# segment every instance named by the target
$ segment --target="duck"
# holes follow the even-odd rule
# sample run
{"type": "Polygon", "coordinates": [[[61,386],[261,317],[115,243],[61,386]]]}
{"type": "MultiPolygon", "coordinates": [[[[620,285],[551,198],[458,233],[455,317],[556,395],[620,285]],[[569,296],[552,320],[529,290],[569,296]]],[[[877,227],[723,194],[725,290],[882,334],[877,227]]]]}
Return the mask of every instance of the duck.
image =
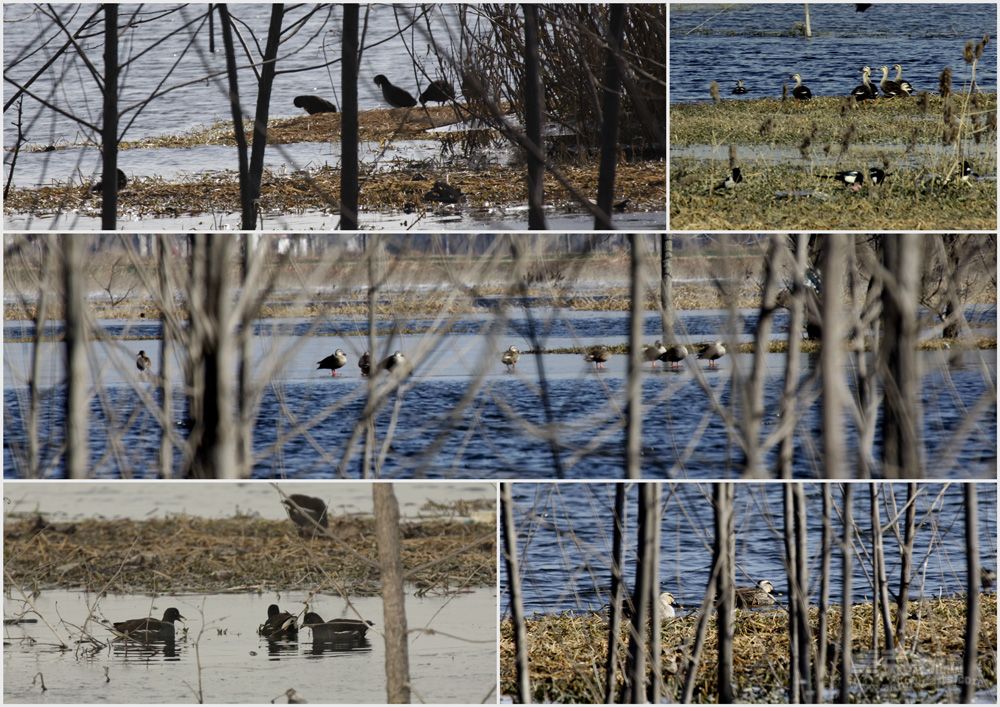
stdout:
{"type": "Polygon", "coordinates": [[[393,85],[384,75],[380,74],[374,77],[374,83],[381,87],[383,97],[388,104],[394,108],[414,107],[418,101],[408,92],[403,88],[393,85]]]}
{"type": "Polygon", "coordinates": [[[677,369],[682,361],[688,356],[688,349],[684,346],[677,343],[666,348],[659,360],[670,364],[671,369],[677,369]]]}
{"type": "Polygon", "coordinates": [[[355,619],[336,619],[325,622],[316,612],[307,612],[303,619],[303,627],[311,629],[314,642],[338,642],[359,641],[365,638],[366,631],[375,624],[371,621],[355,619]]]}
{"type": "Polygon", "coordinates": [[[501,362],[505,365],[508,372],[510,372],[514,370],[519,359],[520,353],[516,346],[511,345],[501,356],[501,362]]]}
{"type": "Polygon", "coordinates": [[[378,371],[384,370],[389,372],[393,372],[397,370],[402,370],[407,362],[405,356],[399,351],[397,351],[392,354],[381,361],[378,365],[378,371]]]}
{"type": "Polygon", "coordinates": [[[674,596],[669,592],[664,592],[659,595],[660,613],[660,619],[676,617],[676,612],[674,606],[674,596]]]}
{"type": "Polygon", "coordinates": [[[652,345],[643,345],[643,356],[645,361],[651,363],[651,367],[655,368],[657,362],[666,351],[666,348],[659,339],[652,345]]]}
{"type": "MultiPolygon", "coordinates": [[[[121,169],[117,169],[117,188],[120,192],[127,185],[128,181],[126,175],[121,169]]],[[[90,192],[97,193],[103,191],[103,174],[102,178],[95,183],[91,188],[90,192]]]]}
{"type": "Polygon", "coordinates": [[[709,362],[709,368],[717,368],[717,360],[726,355],[726,349],[722,341],[716,341],[712,343],[703,345],[699,349],[697,356],[700,359],[707,359],[709,362]]]}
{"type": "Polygon", "coordinates": [[[588,348],[584,355],[585,361],[595,363],[595,369],[605,369],[604,364],[609,360],[611,353],[607,346],[603,345],[596,345],[588,348]]]}
{"type": "Polygon", "coordinates": [[[185,619],[176,608],[170,607],[164,613],[161,621],[150,617],[123,621],[113,623],[114,632],[124,639],[142,642],[173,642],[175,637],[174,622],[185,619]]]}
{"type": "Polygon", "coordinates": [[[317,370],[326,369],[331,371],[331,376],[336,377],[336,370],[341,368],[346,365],[347,359],[347,355],[343,350],[338,348],[335,352],[318,362],[317,370]]]}
{"type": "Polygon", "coordinates": [[[731,92],[732,94],[736,95],[740,95],[747,94],[748,90],[745,86],[743,80],[737,80],[735,85],[731,92]]]}
{"type": "Polygon", "coordinates": [[[358,364],[362,377],[368,377],[370,374],[370,355],[368,351],[365,351],[359,359],[358,364]]]}
{"type": "Polygon", "coordinates": [[[327,506],[322,499],[302,494],[292,494],[280,501],[285,507],[290,519],[298,526],[299,533],[306,537],[312,537],[316,535],[322,535],[320,528],[327,529],[328,523],[327,506]]]}
{"type": "Polygon", "coordinates": [[[419,102],[423,105],[430,101],[441,103],[455,100],[455,92],[454,87],[448,82],[440,79],[431,82],[427,88],[422,92],[419,98],[419,102]]]}
{"type": "Polygon", "coordinates": [[[447,182],[442,180],[436,180],[431,189],[426,192],[423,196],[423,201],[433,201],[448,204],[456,204],[464,199],[464,195],[459,188],[451,185],[447,182]]]}
{"type": "Polygon", "coordinates": [[[296,622],[295,616],[289,613],[280,611],[279,607],[275,604],[271,604],[268,608],[268,618],[258,629],[258,634],[269,639],[290,638],[294,638],[297,634],[298,628],[296,622]]]}
{"type": "Polygon", "coordinates": [[[913,91],[913,87],[909,82],[902,79],[902,65],[897,63],[893,65],[893,69],[897,72],[894,80],[907,95],[911,95],[913,91]]]}
{"type": "Polygon", "coordinates": [[[884,65],[881,67],[882,75],[880,82],[882,93],[888,97],[894,97],[898,96],[905,97],[909,95],[902,88],[899,83],[888,79],[888,66],[884,65]]]}
{"type": "Polygon", "coordinates": [[[144,350],[140,350],[136,359],[136,367],[142,374],[151,368],[152,364],[150,357],[146,354],[144,350]]]}
{"type": "Polygon", "coordinates": [[[878,97],[878,90],[871,82],[870,77],[871,69],[868,65],[862,68],[862,84],[854,88],[851,92],[852,97],[857,101],[873,100],[878,97]]]}
{"type": "Polygon", "coordinates": [[[317,96],[307,95],[302,95],[294,98],[293,103],[296,107],[302,108],[310,115],[321,113],[337,113],[338,111],[335,105],[327,100],[317,96]]]}
{"type": "Polygon", "coordinates": [[[712,190],[716,192],[731,190],[735,188],[736,184],[741,183],[743,180],[741,169],[740,167],[734,167],[729,175],[715,186],[712,190]]]}
{"type": "Polygon", "coordinates": [[[813,97],[811,91],[807,86],[803,84],[800,74],[796,73],[788,77],[793,80],[794,80],[796,84],[792,91],[792,96],[798,100],[809,100],[813,97]]]}
{"type": "Polygon", "coordinates": [[[776,601],[773,595],[773,586],[769,580],[760,580],[755,587],[745,588],[737,588],[735,591],[736,608],[740,608],[744,609],[756,607],[774,605],[776,601]]]}

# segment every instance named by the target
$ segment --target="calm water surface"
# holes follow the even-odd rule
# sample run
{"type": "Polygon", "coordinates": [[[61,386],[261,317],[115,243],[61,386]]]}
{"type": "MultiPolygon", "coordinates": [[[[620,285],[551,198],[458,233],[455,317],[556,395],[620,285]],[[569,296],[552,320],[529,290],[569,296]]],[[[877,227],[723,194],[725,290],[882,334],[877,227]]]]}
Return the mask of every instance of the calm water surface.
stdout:
{"type": "MultiPolygon", "coordinates": [[[[810,3],[813,38],[804,38],[795,28],[804,22],[803,3],[769,4],[739,4],[670,5],[670,98],[672,102],[709,101],[709,82],[716,80],[725,99],[780,98],[783,84],[794,85],[787,77],[798,72],[815,96],[845,96],[861,82],[861,68],[866,65],[873,67],[873,81],[881,78],[880,66],[902,63],[905,77],[917,91],[937,92],[940,73],[945,66],[953,68],[952,86],[959,89],[971,79],[970,67],[963,61],[964,42],[995,34],[997,19],[995,3],[875,4],[865,13],[856,13],[853,3],[810,3]],[[743,79],[750,93],[738,97],[729,94],[737,79],[743,79]]],[[[983,91],[996,92],[996,52],[991,40],[977,68],[977,84],[983,91]]]]}
{"type": "MultiPolygon", "coordinates": [[[[376,624],[368,633],[368,645],[351,650],[336,650],[311,642],[310,632],[303,630],[298,641],[269,642],[257,635],[257,628],[267,616],[267,606],[277,601],[283,609],[298,613],[309,596],[297,590],[280,594],[222,594],[149,597],[110,595],[102,597],[71,591],[45,591],[34,599],[35,606],[70,650],[57,650],[57,640],[44,622],[4,627],[4,701],[8,703],[195,703],[200,680],[205,703],[269,703],[290,688],[312,703],[382,703],[386,700],[381,598],[350,598],[360,615],[376,624]],[[106,643],[112,636],[99,620],[116,621],[150,615],[158,616],[169,606],[177,607],[187,620],[174,646],[137,647],[106,643]],[[83,628],[103,644],[100,649],[78,641],[83,628]],[[41,671],[47,691],[43,693],[33,679],[41,671]],[[93,605],[96,619],[86,620],[93,605]]],[[[478,703],[491,696],[496,681],[496,594],[494,589],[480,589],[450,597],[416,598],[409,592],[405,604],[411,632],[409,652],[414,701],[435,703],[478,703]],[[435,629],[432,634],[418,631],[423,628],[435,629]]],[[[310,608],[326,618],[354,617],[341,598],[321,596],[309,598],[310,608]]],[[[5,618],[24,610],[9,585],[4,600],[5,618]]]]}
{"type": "MultiPolygon", "coordinates": [[[[515,502],[525,608],[530,613],[597,610],[608,601],[613,524],[614,484],[522,484],[514,484],[515,502]]],[[[711,484],[664,485],[662,500],[662,534],[659,567],[662,588],[690,610],[699,606],[710,571],[713,529],[711,484]]],[[[932,597],[953,595],[964,591],[965,554],[963,495],[962,485],[920,484],[912,596],[932,597]]],[[[782,513],[782,487],[771,484],[737,484],[735,505],[736,565],[737,586],[751,586],[760,579],[768,579],[788,597],[783,558],[782,513]]],[[[853,495],[854,517],[860,537],[854,543],[865,559],[854,561],[853,601],[871,599],[870,562],[864,548],[870,546],[869,486],[855,483],[853,495]]],[[[997,545],[996,488],[994,483],[977,484],[981,563],[996,570],[997,545]]],[[[818,558],[822,528],[822,484],[806,483],[810,562],[810,596],[815,603],[818,593],[818,558]]],[[[630,585],[633,578],[637,492],[630,488],[626,570],[630,585]]],[[[889,532],[885,536],[886,567],[891,586],[897,586],[899,571],[897,544],[889,532]]],[[[834,550],[831,601],[841,603],[840,557],[834,550]]],[[[891,484],[900,510],[905,503],[906,484],[891,484]]],[[[506,570],[502,567],[501,596],[506,614],[506,570]]],[[[841,506],[840,485],[834,485],[833,497],[838,510],[841,506]]],[[[835,535],[841,532],[837,512],[832,516],[835,535]]],[[[883,504],[881,514],[883,526],[891,516],[883,504]]]]}

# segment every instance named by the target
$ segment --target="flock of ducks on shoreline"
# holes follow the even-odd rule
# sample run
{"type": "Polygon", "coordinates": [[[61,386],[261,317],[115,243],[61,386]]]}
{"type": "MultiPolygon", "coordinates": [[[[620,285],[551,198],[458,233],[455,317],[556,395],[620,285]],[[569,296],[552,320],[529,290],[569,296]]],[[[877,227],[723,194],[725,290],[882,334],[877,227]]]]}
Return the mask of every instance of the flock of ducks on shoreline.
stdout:
{"type": "MultiPolygon", "coordinates": [[[[877,85],[871,82],[872,67],[866,65],[861,69],[862,77],[862,83],[853,89],[849,94],[858,102],[877,99],[881,88],[881,95],[887,98],[911,96],[914,90],[910,83],[902,78],[903,69],[902,65],[897,63],[892,66],[896,73],[894,80],[888,79],[889,71],[888,65],[881,66],[882,77],[877,85]]],[[[793,99],[803,101],[810,100],[814,97],[811,89],[803,83],[800,73],[794,73],[788,78],[796,83],[790,92],[793,99]]],[[[730,92],[734,95],[745,95],[750,93],[743,80],[737,80],[730,92]]],[[[787,86],[783,86],[782,96],[783,100],[789,92],[787,86]]]]}
{"type": "MultiPolygon", "coordinates": [[[[393,108],[409,108],[417,105],[418,99],[402,87],[394,85],[385,75],[380,74],[374,77],[374,83],[381,89],[384,100],[393,108]]],[[[419,95],[419,103],[423,106],[429,102],[445,103],[456,99],[456,93],[453,85],[445,80],[438,79],[431,82],[425,90],[419,95]]],[[[302,95],[294,98],[293,105],[304,110],[310,115],[322,113],[338,113],[335,105],[322,97],[311,95],[302,95]]]]}

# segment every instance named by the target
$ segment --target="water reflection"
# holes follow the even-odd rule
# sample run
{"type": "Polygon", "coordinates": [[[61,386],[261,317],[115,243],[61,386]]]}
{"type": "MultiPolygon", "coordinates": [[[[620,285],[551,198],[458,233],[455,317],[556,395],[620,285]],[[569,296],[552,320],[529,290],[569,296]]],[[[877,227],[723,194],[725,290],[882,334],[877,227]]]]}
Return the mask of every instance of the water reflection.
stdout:
{"type": "Polygon", "coordinates": [[[266,645],[266,651],[272,660],[279,660],[282,656],[297,655],[299,651],[298,641],[295,639],[288,638],[277,640],[261,639],[266,645]]]}
{"type": "Polygon", "coordinates": [[[321,657],[325,654],[341,653],[355,651],[371,651],[371,642],[365,637],[360,637],[354,634],[336,638],[318,639],[315,635],[311,644],[304,652],[307,657],[314,658],[321,657]]]}
{"type": "Polygon", "coordinates": [[[181,653],[176,641],[172,641],[145,643],[121,640],[111,641],[111,652],[114,657],[130,663],[144,663],[155,662],[160,660],[173,662],[180,661],[181,653]]]}

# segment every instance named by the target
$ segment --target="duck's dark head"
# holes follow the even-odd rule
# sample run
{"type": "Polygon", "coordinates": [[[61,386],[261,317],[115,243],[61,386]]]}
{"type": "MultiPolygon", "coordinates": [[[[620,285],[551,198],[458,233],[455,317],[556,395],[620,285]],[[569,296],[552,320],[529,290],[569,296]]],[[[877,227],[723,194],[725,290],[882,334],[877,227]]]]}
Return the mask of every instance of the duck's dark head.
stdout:
{"type": "Polygon", "coordinates": [[[269,618],[276,616],[281,612],[277,604],[271,604],[268,608],[267,612],[269,618]]]}
{"type": "Polygon", "coordinates": [[[320,624],[324,623],[323,619],[316,613],[312,612],[307,612],[303,618],[303,626],[307,625],[320,624]]]}
{"type": "Polygon", "coordinates": [[[380,86],[389,83],[388,79],[384,75],[380,74],[374,77],[374,83],[380,86]]]}
{"type": "Polygon", "coordinates": [[[179,620],[184,620],[184,618],[176,608],[171,607],[166,610],[163,616],[163,621],[168,623],[172,623],[179,620]]]}

